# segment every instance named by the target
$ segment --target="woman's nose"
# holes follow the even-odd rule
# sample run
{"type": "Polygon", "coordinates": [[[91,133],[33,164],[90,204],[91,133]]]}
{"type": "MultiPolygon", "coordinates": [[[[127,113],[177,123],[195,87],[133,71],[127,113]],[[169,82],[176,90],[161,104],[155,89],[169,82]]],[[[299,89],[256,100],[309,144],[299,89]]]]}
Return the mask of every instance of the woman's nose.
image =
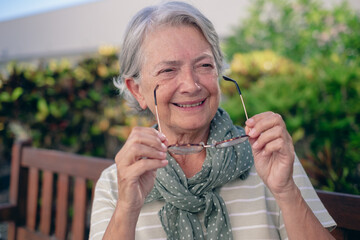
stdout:
{"type": "Polygon", "coordinates": [[[201,89],[201,86],[200,86],[198,77],[194,72],[189,70],[184,73],[180,80],[180,86],[181,84],[180,90],[183,92],[195,92],[201,89]]]}

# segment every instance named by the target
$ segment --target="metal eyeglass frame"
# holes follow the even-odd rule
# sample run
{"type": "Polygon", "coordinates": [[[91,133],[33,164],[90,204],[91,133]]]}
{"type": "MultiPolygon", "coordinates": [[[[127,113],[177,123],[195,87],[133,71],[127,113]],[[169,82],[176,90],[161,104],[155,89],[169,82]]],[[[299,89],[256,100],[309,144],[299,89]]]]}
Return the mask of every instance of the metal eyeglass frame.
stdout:
{"type": "MultiPolygon", "coordinates": [[[[193,154],[201,152],[203,149],[212,147],[219,148],[223,148],[230,147],[244,142],[250,137],[247,135],[241,135],[241,136],[229,139],[219,142],[214,141],[210,144],[206,144],[202,142],[198,144],[194,144],[190,143],[186,144],[177,144],[169,145],[168,148],[168,152],[173,153],[171,154],[182,155],[193,154]]],[[[223,77],[224,80],[233,82],[236,86],[243,106],[246,117],[247,120],[249,118],[248,117],[241,91],[236,81],[228,77],[224,76],[223,77]]],[[[162,132],[160,123],[159,118],[157,103],[156,92],[159,86],[157,84],[154,90],[154,97],[156,117],[157,122],[159,131],[162,132]]]]}

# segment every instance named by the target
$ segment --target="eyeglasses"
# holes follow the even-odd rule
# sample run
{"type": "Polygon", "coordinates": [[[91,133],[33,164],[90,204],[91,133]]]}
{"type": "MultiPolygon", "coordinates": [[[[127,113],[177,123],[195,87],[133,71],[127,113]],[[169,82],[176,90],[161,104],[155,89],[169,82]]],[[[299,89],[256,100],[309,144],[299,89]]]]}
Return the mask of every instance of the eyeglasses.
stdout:
{"type": "MultiPolygon", "coordinates": [[[[182,155],[193,154],[201,152],[203,149],[212,147],[217,148],[223,148],[230,147],[244,142],[250,137],[247,135],[241,135],[241,136],[222,141],[217,143],[214,139],[211,144],[206,144],[202,142],[198,144],[194,144],[190,143],[186,144],[177,144],[169,145],[168,148],[168,152],[173,153],[171,154],[182,155]]],[[[248,117],[241,91],[236,81],[228,77],[224,76],[223,77],[224,80],[233,82],[236,86],[243,106],[246,118],[247,119],[249,118],[248,117]]],[[[156,117],[157,122],[159,131],[162,132],[160,124],[158,111],[157,104],[156,92],[159,86],[160,85],[157,85],[154,90],[154,97],[156,117]]]]}

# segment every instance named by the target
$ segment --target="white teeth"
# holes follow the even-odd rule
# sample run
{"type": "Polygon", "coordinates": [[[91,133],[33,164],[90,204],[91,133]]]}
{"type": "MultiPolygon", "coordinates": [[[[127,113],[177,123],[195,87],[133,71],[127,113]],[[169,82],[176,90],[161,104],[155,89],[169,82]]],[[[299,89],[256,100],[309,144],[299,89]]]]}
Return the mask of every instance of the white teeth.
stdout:
{"type": "Polygon", "coordinates": [[[200,105],[205,101],[201,101],[201,102],[193,104],[187,104],[181,105],[183,104],[176,104],[180,107],[184,107],[182,108],[191,107],[195,107],[200,105]]]}

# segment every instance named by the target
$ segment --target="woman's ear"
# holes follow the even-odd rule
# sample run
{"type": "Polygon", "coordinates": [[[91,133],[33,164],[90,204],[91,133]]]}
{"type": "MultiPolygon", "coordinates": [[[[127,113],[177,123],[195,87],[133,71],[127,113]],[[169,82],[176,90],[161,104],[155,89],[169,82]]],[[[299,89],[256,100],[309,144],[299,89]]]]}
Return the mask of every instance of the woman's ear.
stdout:
{"type": "Polygon", "coordinates": [[[141,92],[140,86],[139,84],[135,82],[133,78],[127,78],[126,80],[125,78],[125,83],[128,89],[134,97],[135,97],[139,104],[142,109],[146,109],[147,107],[147,105],[144,97],[141,92]]]}

